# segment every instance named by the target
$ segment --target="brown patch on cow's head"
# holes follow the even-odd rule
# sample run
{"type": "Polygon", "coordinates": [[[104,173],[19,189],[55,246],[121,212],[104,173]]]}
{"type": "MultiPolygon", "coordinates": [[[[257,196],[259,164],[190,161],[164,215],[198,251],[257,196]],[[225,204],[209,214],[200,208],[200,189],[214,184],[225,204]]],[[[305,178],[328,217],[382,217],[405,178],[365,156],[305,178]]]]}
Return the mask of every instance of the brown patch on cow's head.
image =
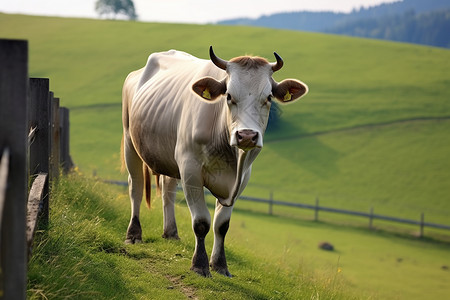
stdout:
{"type": "Polygon", "coordinates": [[[243,56],[239,56],[241,57],[236,57],[230,60],[230,62],[235,63],[239,65],[244,68],[251,69],[255,69],[268,64],[270,63],[264,58],[260,57],[243,56]]]}

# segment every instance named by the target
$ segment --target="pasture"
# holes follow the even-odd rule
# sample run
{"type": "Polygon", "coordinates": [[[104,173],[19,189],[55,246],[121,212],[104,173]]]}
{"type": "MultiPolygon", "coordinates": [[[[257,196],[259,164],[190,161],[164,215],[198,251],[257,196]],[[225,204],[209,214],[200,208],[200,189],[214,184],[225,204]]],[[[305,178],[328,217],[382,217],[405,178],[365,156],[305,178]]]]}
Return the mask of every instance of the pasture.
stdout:
{"type": "MultiPolygon", "coordinates": [[[[227,246],[228,260],[234,276],[232,280],[216,274],[211,278],[203,278],[188,270],[194,246],[189,213],[186,207],[176,207],[181,241],[168,241],[161,238],[162,226],[161,203],[156,201],[152,210],[142,215],[141,221],[145,231],[144,243],[139,245],[123,245],[123,239],[128,221],[129,203],[123,189],[99,184],[76,173],[67,178],[63,178],[55,189],[52,217],[48,232],[37,237],[38,243],[30,264],[28,298],[33,299],[216,299],[357,299],[354,293],[343,288],[345,285],[335,265],[321,272],[304,269],[290,270],[271,260],[261,260],[254,249],[247,247],[246,243],[230,240],[232,246],[227,246]]],[[[210,251],[213,239],[207,239],[206,247],[210,251]]]]}
{"type": "MultiPolygon", "coordinates": [[[[244,194],[266,198],[272,190],[275,199],[313,204],[318,196],[322,205],[364,211],[373,206],[377,213],[416,219],[423,211],[428,222],[449,224],[450,204],[449,198],[450,106],[450,52],[444,49],[310,33],[239,27],[157,24],[34,17],[0,14],[0,37],[30,40],[30,76],[50,78],[51,87],[71,111],[71,151],[73,159],[83,173],[96,175],[105,179],[125,179],[125,175],[119,173],[119,151],[121,135],[121,88],[124,79],[129,72],[142,66],[150,53],[175,48],[206,59],[209,45],[213,45],[218,56],[229,58],[247,53],[258,55],[274,60],[273,51],[277,51],[285,61],[285,67],[275,74],[275,79],[298,78],[309,85],[310,93],[298,103],[282,107],[281,120],[266,136],[264,148],[254,165],[251,181],[244,194]]],[[[325,281],[334,279],[338,269],[342,285],[338,289],[346,298],[355,291],[362,298],[399,299],[444,298],[450,291],[450,272],[442,267],[450,265],[449,243],[430,240],[418,240],[381,231],[373,232],[346,225],[353,222],[336,216],[325,216],[341,226],[310,222],[312,212],[281,210],[275,212],[289,217],[269,216],[260,213],[266,209],[238,201],[227,240],[227,251],[231,254],[230,271],[245,272],[234,279],[238,286],[246,280],[261,286],[267,282],[261,273],[276,266],[285,279],[285,286],[304,285],[290,279],[312,277],[312,286],[326,285],[325,281]],[[320,252],[316,245],[323,240],[333,241],[338,249],[334,252],[320,252]],[[262,267],[251,270],[239,266],[248,260],[262,267]],[[262,256],[267,265],[257,261],[262,256]]],[[[200,280],[185,273],[193,246],[187,210],[180,200],[178,211],[181,215],[180,228],[183,232],[181,244],[161,246],[167,263],[160,268],[175,268],[169,273],[187,277],[181,280],[202,287],[200,280]],[[170,265],[184,248],[186,263],[176,271],[178,264],[170,265]]],[[[150,247],[164,242],[159,238],[161,225],[160,206],[156,205],[143,224],[145,238],[150,247]]],[[[123,223],[120,229],[96,233],[111,239],[117,250],[127,224],[128,212],[113,215],[123,223]]],[[[125,211],[128,203],[124,190],[117,190],[118,196],[112,207],[102,209],[125,211]]],[[[448,232],[430,231],[425,233],[448,242],[448,232]]],[[[278,298],[299,296],[294,294],[276,296],[262,291],[255,298],[273,297],[278,298]]],[[[139,253],[148,251],[144,245],[132,250],[139,261],[139,253]]],[[[333,287],[325,292],[321,298],[333,298],[333,287]]],[[[122,280],[129,283],[134,277],[130,275],[122,280]]],[[[221,284],[234,284],[217,277],[221,284]]],[[[384,229],[390,224],[374,224],[384,229]]],[[[153,259],[142,260],[150,266],[153,259]]]]}

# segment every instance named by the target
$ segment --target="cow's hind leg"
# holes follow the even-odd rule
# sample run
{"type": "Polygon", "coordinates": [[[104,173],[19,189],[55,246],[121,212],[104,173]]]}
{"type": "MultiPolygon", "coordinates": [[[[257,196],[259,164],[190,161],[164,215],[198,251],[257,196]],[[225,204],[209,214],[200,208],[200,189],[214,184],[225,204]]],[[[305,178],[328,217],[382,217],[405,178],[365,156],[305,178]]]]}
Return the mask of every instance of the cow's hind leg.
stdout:
{"type": "Polygon", "coordinates": [[[163,209],[163,233],[162,237],[168,239],[179,239],[176,222],[175,215],[175,205],[176,195],[177,179],[166,176],[161,176],[162,193],[163,209]]]}
{"type": "Polygon", "coordinates": [[[129,193],[131,204],[131,219],[127,231],[125,243],[130,244],[138,243],[142,242],[142,231],[139,219],[140,207],[143,195],[144,180],[143,171],[143,162],[137,154],[131,141],[129,138],[124,138],[124,153],[126,166],[129,173],[128,181],[129,187],[129,193]]]}
{"type": "Polygon", "coordinates": [[[223,275],[230,277],[232,276],[229,271],[226,260],[224,245],[224,239],[229,227],[229,223],[232,211],[232,207],[223,207],[216,199],[216,207],[215,211],[213,228],[214,232],[214,243],[210,262],[211,270],[223,275]]]}

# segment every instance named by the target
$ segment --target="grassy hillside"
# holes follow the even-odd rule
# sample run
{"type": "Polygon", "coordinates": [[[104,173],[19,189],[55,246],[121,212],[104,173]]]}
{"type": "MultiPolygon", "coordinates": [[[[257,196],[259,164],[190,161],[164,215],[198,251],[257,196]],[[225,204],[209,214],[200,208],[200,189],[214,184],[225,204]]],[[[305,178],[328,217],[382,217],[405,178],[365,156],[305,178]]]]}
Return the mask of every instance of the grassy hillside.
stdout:
{"type": "Polygon", "coordinates": [[[449,192],[450,142],[449,138],[450,120],[417,120],[379,126],[373,126],[279,141],[267,144],[261,160],[257,160],[254,166],[255,171],[246,193],[253,196],[257,195],[267,198],[272,189],[275,199],[314,204],[316,197],[320,198],[320,203],[325,206],[338,207],[368,212],[370,207],[374,207],[376,213],[401,217],[419,219],[420,213],[424,211],[427,221],[449,224],[450,203],[448,199],[449,192]],[[277,161],[277,164],[267,164],[267,161],[277,161]],[[273,174],[277,174],[275,183],[273,174]]]}
{"type": "MultiPolygon", "coordinates": [[[[282,119],[275,130],[265,136],[265,147],[255,162],[251,181],[244,194],[266,198],[272,190],[275,200],[313,203],[318,196],[322,205],[368,211],[372,205],[377,213],[417,219],[425,211],[426,221],[449,224],[450,202],[450,50],[308,33],[226,26],[171,25],[98,20],[43,18],[0,14],[0,37],[29,39],[31,76],[49,77],[51,88],[61,98],[62,105],[71,108],[71,153],[75,162],[86,175],[96,170],[98,177],[125,180],[125,175],[119,173],[119,148],[121,139],[121,84],[129,72],[144,65],[151,52],[177,48],[206,59],[209,45],[214,45],[217,54],[225,59],[246,53],[263,56],[273,61],[273,50],[284,58],[285,66],[275,74],[277,81],[288,77],[299,78],[310,86],[310,94],[297,103],[283,108],[282,119]]],[[[291,274],[280,284],[284,286],[304,286],[296,279],[312,277],[312,286],[332,282],[338,265],[342,266],[343,290],[355,290],[375,299],[378,291],[380,299],[444,298],[449,292],[449,272],[442,267],[450,265],[448,244],[405,239],[374,231],[373,234],[356,228],[339,227],[308,221],[313,213],[300,210],[273,208],[291,219],[261,215],[257,211],[268,210],[240,201],[235,206],[227,247],[234,266],[229,267],[237,271],[239,283],[218,280],[227,286],[207,285],[206,294],[211,290],[227,291],[233,287],[249,292],[257,298],[274,297],[273,290],[253,289],[255,281],[257,286],[282,280],[272,273],[267,279],[262,275],[277,265],[276,271],[291,274]],[[317,242],[329,240],[337,244],[338,252],[318,253],[317,242]],[[236,267],[249,261],[259,263],[251,254],[253,251],[267,263],[248,269],[236,267]],[[241,208],[251,208],[254,212],[241,211],[241,208]]],[[[103,270],[113,270],[105,275],[108,284],[125,292],[154,292],[134,285],[135,281],[157,281],[163,286],[167,279],[180,278],[188,285],[206,286],[202,281],[180,272],[187,269],[193,247],[187,209],[181,209],[183,221],[179,221],[185,235],[181,243],[169,247],[160,238],[161,214],[154,211],[145,222],[147,245],[126,250],[136,261],[120,261],[120,244],[128,222],[128,213],[122,213],[130,205],[123,190],[112,203],[121,203],[104,208],[110,216],[99,216],[107,221],[104,227],[117,226],[100,232],[92,228],[80,235],[86,246],[91,242],[86,237],[91,229],[101,241],[95,256],[84,259],[103,270]],[[158,272],[168,268],[156,258],[162,254],[165,262],[177,262],[170,276],[139,277],[130,268],[151,268],[156,263],[158,272]],[[118,272],[125,272],[120,284],[112,279],[118,272]]],[[[338,219],[341,224],[351,222],[347,218],[323,214],[324,218],[338,219]]],[[[56,270],[39,269],[34,274],[57,274],[56,270]]],[[[83,274],[83,264],[73,266],[73,274],[83,274]]],[[[52,250],[45,259],[65,258],[52,250]]],[[[82,284],[91,285],[91,275],[80,278],[82,284]]],[[[72,265],[78,256],[66,264],[72,265]]],[[[58,287],[57,291],[65,290],[65,286],[58,287]]],[[[211,292],[213,298],[221,295],[211,292]]]]}
{"type": "MultiPolygon", "coordinates": [[[[96,183],[77,174],[73,174],[68,178],[63,178],[53,190],[51,217],[48,231],[38,234],[29,268],[28,299],[197,299],[357,299],[343,279],[338,265],[322,268],[320,272],[306,269],[288,269],[272,260],[262,259],[241,242],[232,240],[227,250],[228,263],[234,275],[232,279],[216,274],[211,278],[204,278],[188,270],[194,247],[194,237],[191,229],[188,208],[182,207],[177,212],[181,241],[168,241],[161,238],[162,225],[161,202],[154,202],[155,208],[150,212],[144,211],[141,221],[144,231],[144,243],[140,245],[124,245],[123,240],[128,221],[129,207],[124,190],[96,183]]],[[[208,237],[207,244],[208,253],[212,247],[212,239],[208,237]]],[[[247,235],[245,227],[234,231],[247,235]]]]}
{"type": "MultiPolygon", "coordinates": [[[[125,189],[101,184],[75,173],[59,182],[53,189],[50,224],[48,231],[37,233],[33,256],[29,266],[28,298],[35,299],[259,299],[443,299],[448,295],[450,275],[443,267],[448,266],[450,259],[449,245],[408,238],[397,237],[387,233],[372,233],[352,227],[337,227],[332,225],[273,216],[236,209],[233,214],[226,247],[229,268],[234,277],[230,279],[214,273],[212,278],[206,279],[189,271],[190,261],[194,248],[194,237],[191,229],[189,212],[181,194],[177,201],[176,214],[180,237],[180,241],[168,241],[161,238],[162,228],[162,206],[158,198],[154,200],[152,210],[143,209],[141,219],[144,243],[140,245],[123,245],[130,209],[125,189]],[[317,248],[318,242],[329,241],[336,247],[335,251],[324,251],[317,248]]],[[[206,237],[206,248],[209,253],[212,247],[212,235],[206,237]]]]}
{"type": "Polygon", "coordinates": [[[378,211],[415,218],[425,211],[428,221],[445,222],[450,211],[450,188],[449,161],[444,154],[450,152],[450,139],[445,137],[449,129],[450,103],[450,73],[450,51],[427,47],[308,33],[239,27],[158,24],[76,19],[43,18],[0,14],[0,36],[26,39],[30,40],[30,75],[51,77],[51,87],[62,100],[62,104],[71,108],[72,131],[71,148],[74,159],[78,166],[87,173],[95,172],[102,178],[125,179],[119,172],[119,147],[121,136],[120,106],[122,82],[129,72],[144,65],[149,53],[175,48],[206,58],[209,45],[213,45],[220,56],[229,58],[246,53],[256,54],[272,59],[274,49],[285,59],[285,67],[274,75],[279,80],[290,77],[301,79],[309,85],[311,93],[300,102],[283,108],[282,120],[277,129],[266,136],[264,150],[256,162],[250,187],[245,193],[255,195],[272,189],[277,199],[310,202],[319,196],[326,205],[366,210],[373,206],[378,211]]]}

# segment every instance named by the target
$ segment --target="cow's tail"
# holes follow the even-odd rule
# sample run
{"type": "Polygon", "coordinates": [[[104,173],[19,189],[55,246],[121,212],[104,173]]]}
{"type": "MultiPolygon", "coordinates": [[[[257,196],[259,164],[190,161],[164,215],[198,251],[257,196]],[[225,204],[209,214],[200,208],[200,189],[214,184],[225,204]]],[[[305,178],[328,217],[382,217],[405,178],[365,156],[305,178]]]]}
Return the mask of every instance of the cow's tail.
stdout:
{"type": "Polygon", "coordinates": [[[146,204],[149,210],[151,207],[151,178],[150,171],[147,165],[144,163],[143,165],[144,181],[145,196],[146,204]]]}

